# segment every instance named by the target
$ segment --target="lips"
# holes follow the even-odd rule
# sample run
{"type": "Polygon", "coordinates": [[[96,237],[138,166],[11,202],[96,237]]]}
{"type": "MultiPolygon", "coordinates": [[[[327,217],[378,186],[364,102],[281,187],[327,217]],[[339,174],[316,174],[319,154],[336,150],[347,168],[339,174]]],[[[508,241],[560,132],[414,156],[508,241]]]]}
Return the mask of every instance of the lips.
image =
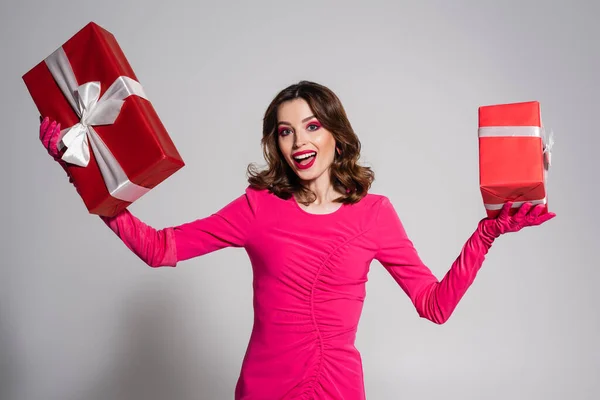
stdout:
{"type": "Polygon", "coordinates": [[[297,168],[304,170],[310,168],[314,163],[316,159],[317,151],[307,150],[303,151],[297,152],[292,155],[294,162],[297,168]]]}

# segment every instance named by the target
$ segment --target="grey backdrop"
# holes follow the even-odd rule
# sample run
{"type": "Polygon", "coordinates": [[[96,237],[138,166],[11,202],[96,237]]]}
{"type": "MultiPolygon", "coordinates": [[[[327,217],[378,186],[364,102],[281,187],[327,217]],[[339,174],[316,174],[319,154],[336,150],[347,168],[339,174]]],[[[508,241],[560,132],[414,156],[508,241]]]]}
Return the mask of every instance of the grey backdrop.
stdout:
{"type": "Polygon", "coordinates": [[[550,180],[550,206],[559,216],[547,225],[500,238],[494,245],[477,279],[447,324],[441,326],[419,319],[407,297],[378,263],[373,263],[357,345],[363,356],[368,399],[597,399],[600,392],[598,257],[598,118],[600,7],[597,2],[498,1],[360,2],[280,2],[117,1],[87,2],[63,0],[53,2],[4,0],[0,5],[2,155],[0,159],[2,224],[0,292],[0,398],[4,400],[231,399],[252,324],[251,269],[244,251],[229,249],[183,263],[176,269],[149,269],[127,250],[96,216],[89,215],[61,169],[51,161],[39,143],[37,112],[20,77],[92,19],[115,34],[188,166],[130,207],[136,216],[158,228],[206,216],[239,195],[246,187],[245,168],[249,162],[262,160],[259,144],[262,113],[278,90],[303,78],[329,85],[340,96],[363,143],[363,161],[376,169],[377,179],[372,191],[390,196],[420,254],[441,279],[484,214],[478,186],[477,106],[488,104],[539,99],[545,123],[557,134],[550,180]]]}

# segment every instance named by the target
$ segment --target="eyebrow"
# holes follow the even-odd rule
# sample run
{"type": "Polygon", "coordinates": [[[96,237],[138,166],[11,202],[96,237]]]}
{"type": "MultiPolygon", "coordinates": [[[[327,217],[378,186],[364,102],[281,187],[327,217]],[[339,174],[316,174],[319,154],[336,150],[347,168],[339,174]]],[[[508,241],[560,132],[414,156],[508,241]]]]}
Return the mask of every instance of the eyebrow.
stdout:
{"type": "MultiPolygon", "coordinates": [[[[313,115],[309,115],[311,116],[307,117],[301,121],[302,123],[306,122],[311,119],[316,117],[313,115]]],[[[291,123],[290,123],[286,121],[280,121],[279,120],[278,125],[283,124],[290,125],[291,127],[291,123]]]]}

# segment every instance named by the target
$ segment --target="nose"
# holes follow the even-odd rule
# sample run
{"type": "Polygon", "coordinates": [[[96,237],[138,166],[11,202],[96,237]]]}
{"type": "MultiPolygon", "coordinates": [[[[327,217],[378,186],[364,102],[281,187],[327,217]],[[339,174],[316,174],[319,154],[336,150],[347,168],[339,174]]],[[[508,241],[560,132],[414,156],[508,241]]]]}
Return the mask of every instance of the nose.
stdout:
{"type": "Polygon", "coordinates": [[[307,134],[303,129],[299,129],[295,131],[294,136],[294,148],[296,149],[301,147],[305,144],[307,143],[307,134]]]}

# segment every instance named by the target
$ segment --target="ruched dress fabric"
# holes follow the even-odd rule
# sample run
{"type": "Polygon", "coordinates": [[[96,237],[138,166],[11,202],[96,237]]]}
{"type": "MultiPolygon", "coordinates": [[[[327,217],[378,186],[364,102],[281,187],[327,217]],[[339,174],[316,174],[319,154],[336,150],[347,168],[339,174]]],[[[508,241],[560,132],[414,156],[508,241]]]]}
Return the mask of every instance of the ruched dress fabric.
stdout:
{"type": "Polygon", "coordinates": [[[446,321],[473,280],[492,241],[478,229],[469,239],[443,279],[439,281],[421,260],[389,199],[382,195],[369,194],[356,204],[343,206],[333,213],[320,215],[304,211],[293,198],[286,200],[264,191],[247,188],[245,193],[214,214],[182,225],[156,230],[140,221],[127,210],[106,222],[137,255],[153,267],[170,266],[227,247],[243,247],[247,251],[253,270],[254,308],[254,324],[234,394],[236,400],[329,399],[359,400],[366,399],[361,356],[354,343],[365,296],[368,271],[373,260],[380,262],[411,300],[420,316],[439,324],[446,321]]]}

